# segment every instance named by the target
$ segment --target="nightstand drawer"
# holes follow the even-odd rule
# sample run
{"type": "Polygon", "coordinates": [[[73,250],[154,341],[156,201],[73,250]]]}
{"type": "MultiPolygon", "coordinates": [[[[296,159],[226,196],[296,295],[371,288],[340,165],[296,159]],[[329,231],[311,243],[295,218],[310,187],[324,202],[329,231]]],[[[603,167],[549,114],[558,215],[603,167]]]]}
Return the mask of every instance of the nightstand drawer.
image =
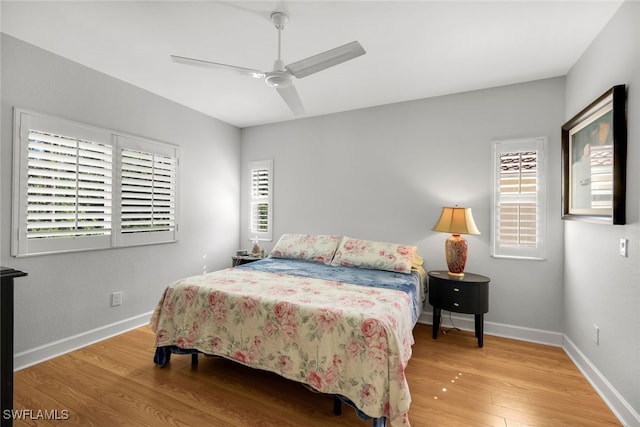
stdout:
{"type": "Polygon", "coordinates": [[[478,309],[477,299],[473,294],[475,293],[458,288],[451,288],[439,293],[439,305],[442,309],[465,313],[475,313],[478,309]]]}
{"type": "Polygon", "coordinates": [[[484,313],[488,312],[488,282],[467,283],[446,278],[435,277],[432,275],[429,279],[429,303],[445,310],[471,314],[484,313]]]}

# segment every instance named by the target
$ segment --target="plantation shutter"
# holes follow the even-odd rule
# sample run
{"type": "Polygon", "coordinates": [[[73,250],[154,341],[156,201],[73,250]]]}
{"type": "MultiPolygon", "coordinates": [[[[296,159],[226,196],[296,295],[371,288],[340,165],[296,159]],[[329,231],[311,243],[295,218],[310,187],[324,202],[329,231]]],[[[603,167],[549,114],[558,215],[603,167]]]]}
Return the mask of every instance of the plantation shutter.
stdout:
{"type": "Polygon", "coordinates": [[[249,225],[251,237],[256,237],[260,240],[272,240],[272,161],[263,161],[251,162],[249,167],[250,173],[250,183],[251,187],[250,192],[251,196],[250,205],[250,223],[249,225]]]}
{"type": "Polygon", "coordinates": [[[174,147],[164,147],[145,140],[128,137],[118,136],[120,151],[120,168],[121,172],[120,195],[120,233],[119,237],[123,245],[153,243],[177,240],[177,175],[178,159],[177,152],[174,147]]]}
{"type": "Polygon", "coordinates": [[[500,167],[499,188],[500,200],[498,204],[499,226],[498,239],[499,245],[535,247],[537,243],[537,163],[538,153],[534,151],[518,151],[500,154],[500,167]]]}
{"type": "Polygon", "coordinates": [[[545,254],[545,198],[543,182],[544,139],[534,139],[530,140],[504,141],[494,144],[494,168],[495,174],[493,211],[494,225],[492,247],[494,256],[507,256],[531,258],[543,258],[545,254]]]}
{"type": "Polygon", "coordinates": [[[12,254],[16,256],[56,251],[68,251],[109,247],[112,233],[112,207],[113,149],[110,135],[103,131],[18,111],[15,117],[14,132],[17,138],[14,160],[14,170],[20,175],[15,181],[14,196],[19,198],[14,203],[15,234],[12,246],[12,254]]]}
{"type": "Polygon", "coordinates": [[[57,237],[72,237],[90,235],[109,235],[111,231],[111,196],[112,164],[111,146],[32,130],[29,134],[27,218],[27,239],[57,237]]]}
{"type": "Polygon", "coordinates": [[[172,145],[140,138],[118,135],[112,131],[17,108],[14,112],[12,228],[11,255],[23,256],[110,248],[124,246],[170,242],[178,240],[178,221],[179,147],[172,145]]]}

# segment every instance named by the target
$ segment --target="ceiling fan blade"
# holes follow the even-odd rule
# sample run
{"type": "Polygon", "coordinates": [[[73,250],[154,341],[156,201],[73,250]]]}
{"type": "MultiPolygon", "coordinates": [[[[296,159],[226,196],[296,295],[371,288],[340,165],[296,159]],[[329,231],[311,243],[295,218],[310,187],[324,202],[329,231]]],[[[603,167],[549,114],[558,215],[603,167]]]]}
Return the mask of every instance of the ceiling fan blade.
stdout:
{"type": "Polygon", "coordinates": [[[291,85],[283,86],[276,87],[277,92],[282,98],[288,106],[293,113],[297,116],[304,114],[305,110],[297,91],[294,85],[292,83],[291,85]]]}
{"type": "Polygon", "coordinates": [[[265,73],[259,70],[241,67],[225,64],[191,58],[174,55],[170,55],[171,59],[175,62],[190,65],[208,67],[229,70],[244,75],[256,78],[261,78],[265,76],[265,73]]]}
{"type": "Polygon", "coordinates": [[[291,72],[296,78],[302,78],[315,73],[350,60],[367,53],[357,40],[344,45],[287,65],[285,68],[291,72]]]}

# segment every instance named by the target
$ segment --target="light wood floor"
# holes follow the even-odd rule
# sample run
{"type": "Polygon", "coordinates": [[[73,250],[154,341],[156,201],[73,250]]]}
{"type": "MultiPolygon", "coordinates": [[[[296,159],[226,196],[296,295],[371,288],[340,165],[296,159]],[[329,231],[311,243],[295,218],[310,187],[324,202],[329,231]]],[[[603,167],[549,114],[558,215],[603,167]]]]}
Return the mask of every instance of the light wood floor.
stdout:
{"type": "MultiPolygon", "coordinates": [[[[153,364],[154,336],[148,328],[144,327],[20,371],[15,374],[15,409],[68,411],[69,419],[62,421],[16,421],[13,425],[58,426],[168,426],[261,427],[342,426],[364,427],[372,425],[358,419],[350,408],[345,407],[342,416],[332,416],[332,397],[308,391],[302,386],[269,373],[249,369],[221,358],[201,357],[197,369],[190,368],[190,356],[173,355],[169,365],[161,370],[153,364]]],[[[431,340],[431,326],[417,325],[415,332],[416,342],[407,372],[412,398],[410,418],[413,427],[434,426],[620,426],[619,422],[562,350],[558,348],[487,336],[482,349],[478,348],[472,333],[455,331],[431,340]]]]}

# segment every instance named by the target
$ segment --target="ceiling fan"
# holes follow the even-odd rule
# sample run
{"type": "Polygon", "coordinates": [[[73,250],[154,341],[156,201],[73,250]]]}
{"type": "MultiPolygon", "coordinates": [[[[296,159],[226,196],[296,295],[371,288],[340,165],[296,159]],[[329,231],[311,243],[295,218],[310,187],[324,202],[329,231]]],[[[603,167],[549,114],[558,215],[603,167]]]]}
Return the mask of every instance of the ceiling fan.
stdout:
{"type": "Polygon", "coordinates": [[[171,55],[171,59],[175,62],[192,65],[209,67],[234,71],[240,74],[256,78],[264,78],[268,85],[275,88],[292,112],[296,115],[304,114],[304,108],[297,91],[292,83],[292,77],[302,78],[352,59],[367,53],[357,40],[335,48],[286,65],[281,58],[281,32],[288,20],[288,16],[282,12],[273,12],[270,17],[278,32],[278,55],[272,71],[266,72],[257,69],[253,69],[180,56],[171,55]]]}

